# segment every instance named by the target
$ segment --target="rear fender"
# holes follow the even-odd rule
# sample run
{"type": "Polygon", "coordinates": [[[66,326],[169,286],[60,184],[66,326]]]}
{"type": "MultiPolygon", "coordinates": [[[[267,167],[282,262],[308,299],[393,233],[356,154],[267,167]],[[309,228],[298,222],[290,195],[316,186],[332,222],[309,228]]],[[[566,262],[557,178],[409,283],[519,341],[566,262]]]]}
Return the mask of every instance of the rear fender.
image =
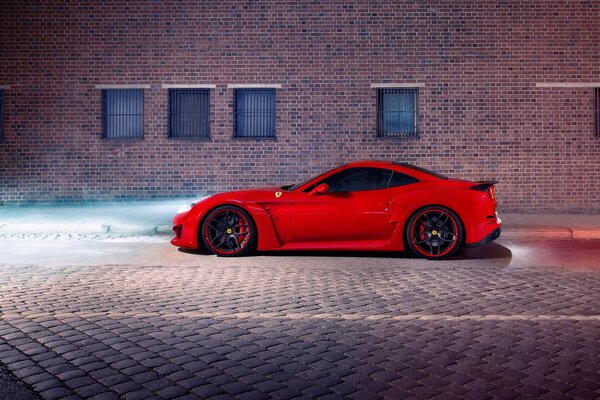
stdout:
{"type": "MultiPolygon", "coordinates": [[[[441,200],[439,197],[439,191],[429,190],[415,192],[411,192],[411,196],[408,199],[401,195],[402,199],[394,199],[395,208],[392,217],[392,221],[397,223],[402,229],[397,231],[396,235],[403,237],[406,225],[411,216],[419,210],[426,207],[433,206],[444,207],[449,209],[457,215],[463,228],[464,234],[463,242],[467,244],[469,239],[476,233],[472,228],[474,225],[472,215],[467,211],[474,206],[475,201],[467,198],[465,202],[446,198],[441,200]]],[[[450,190],[447,192],[458,192],[458,190],[450,190]]],[[[465,194],[463,190],[462,193],[457,193],[458,196],[465,194]]]]}

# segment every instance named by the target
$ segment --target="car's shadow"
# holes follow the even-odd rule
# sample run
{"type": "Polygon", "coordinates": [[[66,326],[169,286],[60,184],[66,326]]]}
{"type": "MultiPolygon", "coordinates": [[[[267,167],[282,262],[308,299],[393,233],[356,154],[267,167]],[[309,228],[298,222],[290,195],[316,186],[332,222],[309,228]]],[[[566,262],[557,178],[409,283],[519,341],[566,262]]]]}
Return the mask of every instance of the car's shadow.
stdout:
{"type": "MultiPolygon", "coordinates": [[[[259,251],[245,257],[267,256],[310,257],[351,257],[374,258],[418,258],[410,252],[354,251],[259,251]]],[[[479,260],[502,259],[512,259],[512,253],[509,249],[497,243],[492,243],[487,245],[473,248],[460,249],[458,253],[451,257],[446,260],[479,260]]],[[[208,255],[212,255],[212,253],[203,248],[196,250],[179,248],[179,251],[187,254],[208,255]]]]}

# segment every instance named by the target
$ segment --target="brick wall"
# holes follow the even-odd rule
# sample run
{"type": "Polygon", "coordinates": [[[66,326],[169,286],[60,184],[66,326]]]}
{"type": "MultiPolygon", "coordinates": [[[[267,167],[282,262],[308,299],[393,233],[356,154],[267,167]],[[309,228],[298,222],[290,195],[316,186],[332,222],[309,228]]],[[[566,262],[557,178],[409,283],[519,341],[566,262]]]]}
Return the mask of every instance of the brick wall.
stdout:
{"type": "Polygon", "coordinates": [[[502,211],[600,212],[600,139],[595,134],[593,87],[536,87],[539,82],[600,83],[600,1],[551,0],[417,1],[246,2],[225,0],[216,2],[65,2],[35,2],[3,1],[0,7],[0,84],[11,87],[5,91],[5,140],[0,145],[0,199],[2,203],[159,198],[192,195],[237,188],[292,183],[350,160],[374,158],[411,162],[454,177],[499,180],[498,194],[502,211]],[[226,85],[240,83],[277,83],[277,141],[233,139],[233,90],[226,85]],[[211,94],[211,141],[167,139],[167,91],[162,84],[216,84],[211,94]],[[106,84],[139,84],[152,86],[145,90],[145,140],[123,141],[101,139],[101,91],[95,86],[106,84]],[[419,93],[419,137],[410,139],[376,137],[376,92],[371,83],[424,83],[419,93]]]}

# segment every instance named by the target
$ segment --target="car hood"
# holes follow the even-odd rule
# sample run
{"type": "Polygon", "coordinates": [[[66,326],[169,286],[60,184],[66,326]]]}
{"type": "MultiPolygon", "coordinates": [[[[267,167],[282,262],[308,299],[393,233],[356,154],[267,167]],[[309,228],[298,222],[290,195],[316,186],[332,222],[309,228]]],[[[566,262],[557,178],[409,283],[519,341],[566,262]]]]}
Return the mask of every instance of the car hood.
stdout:
{"type": "Polygon", "coordinates": [[[235,202],[250,201],[262,201],[283,198],[282,193],[291,193],[276,186],[271,187],[267,187],[251,189],[237,190],[215,194],[203,200],[201,203],[231,201],[235,202]],[[280,194],[277,197],[276,194],[280,194]]]}

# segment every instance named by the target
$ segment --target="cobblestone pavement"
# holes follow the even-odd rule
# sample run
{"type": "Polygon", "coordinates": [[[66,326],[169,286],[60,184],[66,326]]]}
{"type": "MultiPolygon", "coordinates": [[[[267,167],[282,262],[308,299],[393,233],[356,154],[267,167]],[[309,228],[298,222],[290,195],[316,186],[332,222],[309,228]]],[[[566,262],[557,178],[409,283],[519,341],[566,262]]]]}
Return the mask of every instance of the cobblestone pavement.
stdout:
{"type": "Polygon", "coordinates": [[[237,397],[241,399],[336,398],[539,399],[600,398],[600,243],[592,241],[518,243],[504,242],[469,251],[449,261],[432,262],[384,254],[262,255],[240,259],[223,258],[180,251],[163,242],[119,243],[110,238],[87,245],[86,255],[97,254],[94,263],[80,265],[75,241],[60,242],[63,264],[49,254],[50,263],[38,264],[14,256],[37,244],[0,239],[0,362],[45,399],[65,398],[130,399],[151,398],[180,399],[237,397]],[[104,259],[101,249],[108,246],[119,256],[120,263],[112,262],[111,253],[104,259]]]}

